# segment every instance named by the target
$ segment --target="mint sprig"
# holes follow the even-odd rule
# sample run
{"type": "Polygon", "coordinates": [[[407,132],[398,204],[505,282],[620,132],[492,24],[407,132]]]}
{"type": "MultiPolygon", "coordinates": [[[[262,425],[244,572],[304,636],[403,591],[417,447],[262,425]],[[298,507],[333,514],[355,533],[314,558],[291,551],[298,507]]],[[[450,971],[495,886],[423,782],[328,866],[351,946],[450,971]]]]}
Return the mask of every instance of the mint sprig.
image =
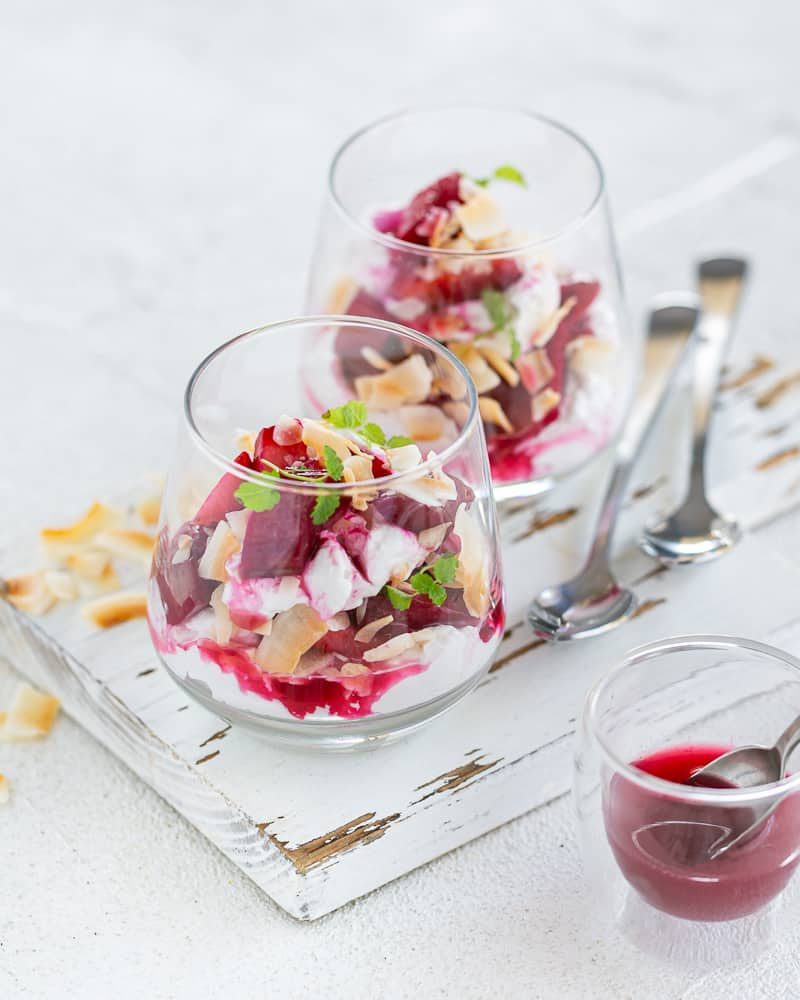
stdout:
{"type": "Polygon", "coordinates": [[[458,566],[458,559],[456,555],[451,554],[441,557],[432,564],[431,570],[436,581],[442,584],[451,583],[455,580],[456,573],[458,566]]]}
{"type": "Polygon", "coordinates": [[[483,289],[481,296],[482,302],[493,325],[493,332],[502,329],[510,322],[513,317],[509,304],[503,294],[499,291],[493,288],[488,287],[483,289]]]}
{"type": "Polygon", "coordinates": [[[323,463],[328,474],[334,481],[341,481],[344,473],[344,466],[342,460],[333,448],[329,445],[325,445],[323,451],[323,463]]]}
{"type": "Polygon", "coordinates": [[[342,429],[358,429],[364,424],[367,418],[367,407],[362,401],[351,400],[341,406],[329,409],[323,415],[323,419],[335,427],[342,429]]]}
{"type": "Polygon", "coordinates": [[[368,422],[361,428],[360,433],[367,441],[380,447],[386,445],[386,437],[385,433],[380,426],[372,422],[368,422]]]}
{"type": "Polygon", "coordinates": [[[404,611],[408,609],[413,599],[413,595],[410,595],[392,586],[387,584],[385,588],[386,595],[393,608],[404,611]]]}
{"type": "Polygon", "coordinates": [[[410,577],[409,582],[413,589],[419,593],[428,597],[435,605],[440,606],[444,603],[447,597],[447,592],[443,585],[428,573],[423,571],[417,573],[410,577]]]}
{"type": "MultiPolygon", "coordinates": [[[[367,408],[363,402],[351,400],[341,406],[327,410],[323,415],[323,419],[336,428],[353,430],[370,443],[383,448],[396,448],[415,443],[412,439],[403,435],[394,435],[388,438],[383,429],[374,422],[367,422],[367,408]]],[[[326,454],[329,447],[326,445],[326,454]]]]}
{"type": "Polygon", "coordinates": [[[278,472],[274,470],[269,470],[258,474],[259,482],[244,482],[236,489],[234,496],[248,509],[260,513],[274,508],[280,500],[280,494],[278,490],[268,484],[270,480],[278,478],[278,472]]]}
{"type": "Polygon", "coordinates": [[[317,497],[311,513],[311,517],[313,524],[318,526],[324,524],[336,511],[340,504],[341,498],[335,494],[322,494],[317,497]]]}
{"type": "Polygon", "coordinates": [[[514,183],[524,188],[527,188],[527,182],[522,172],[517,168],[509,164],[498,166],[488,177],[476,178],[473,179],[474,183],[481,187],[486,188],[493,180],[501,180],[514,183]]]}

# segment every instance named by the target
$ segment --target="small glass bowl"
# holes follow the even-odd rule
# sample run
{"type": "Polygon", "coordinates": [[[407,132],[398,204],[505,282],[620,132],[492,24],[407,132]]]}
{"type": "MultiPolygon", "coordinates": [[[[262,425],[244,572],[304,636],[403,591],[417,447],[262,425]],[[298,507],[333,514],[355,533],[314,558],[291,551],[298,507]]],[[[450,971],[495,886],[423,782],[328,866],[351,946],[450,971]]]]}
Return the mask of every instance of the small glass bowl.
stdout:
{"type": "Polygon", "coordinates": [[[503,629],[503,604],[495,516],[484,437],[472,384],[460,363],[429,338],[391,323],[346,317],[310,317],[274,324],[246,333],[219,348],[200,364],[186,389],[184,415],[168,478],[149,592],[149,622],[155,646],[170,675],[198,701],[227,720],[279,741],[342,750],[405,733],[447,709],[474,687],[490,663],[503,629]],[[342,372],[363,366],[364,353],[414,357],[408,369],[411,386],[437,376],[443,387],[435,405],[397,405],[383,410],[350,402],[342,372]]]}
{"type": "Polygon", "coordinates": [[[794,874],[800,860],[800,773],[791,774],[779,782],[754,788],[698,787],[680,783],[695,770],[731,748],[750,744],[771,746],[789,723],[800,714],[800,661],[778,649],[756,641],[720,636],[684,636],[660,641],[635,649],[588,694],[577,744],[574,789],[584,867],[592,889],[592,917],[615,925],[642,947],[696,968],[743,959],[772,940],[780,924],[800,917],[800,881],[794,874]],[[711,861],[707,855],[712,845],[730,829],[743,830],[752,809],[760,809],[777,806],[754,838],[711,861]]]}
{"type": "Polygon", "coordinates": [[[534,113],[507,107],[425,107],[388,116],[358,131],[343,144],[333,161],[312,264],[307,302],[308,311],[358,314],[398,321],[443,342],[463,360],[478,388],[497,500],[540,494],[607,447],[619,431],[637,377],[642,343],[640,331],[629,329],[622,300],[620,273],[601,165],[591,147],[569,128],[534,113]],[[418,225],[412,229],[407,209],[413,197],[418,225]],[[465,201],[472,200],[472,222],[466,222],[465,201]]]}

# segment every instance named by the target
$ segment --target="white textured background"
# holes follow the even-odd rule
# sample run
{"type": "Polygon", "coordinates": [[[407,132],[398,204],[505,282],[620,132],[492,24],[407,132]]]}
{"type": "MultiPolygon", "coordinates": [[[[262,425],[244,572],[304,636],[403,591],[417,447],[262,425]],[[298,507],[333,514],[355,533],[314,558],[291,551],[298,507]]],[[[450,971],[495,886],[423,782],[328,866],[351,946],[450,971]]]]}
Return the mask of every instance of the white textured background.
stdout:
{"type": "MultiPolygon", "coordinates": [[[[708,246],[732,246],[751,251],[760,269],[742,335],[757,349],[796,340],[797,214],[800,203],[798,109],[800,15],[794,3],[610,0],[476,4],[307,0],[303,3],[7,0],[0,7],[0,424],[2,439],[1,516],[28,522],[63,517],[109,484],[127,482],[162,463],[170,447],[180,393],[195,361],[233,333],[298,311],[327,161],[341,138],[364,121],[407,103],[469,99],[526,105],[567,120],[594,143],[606,164],[633,307],[656,289],[687,283],[692,257],[708,246]]],[[[562,799],[312,925],[296,925],[167,806],[71,722],[63,718],[49,740],[39,745],[2,747],[0,768],[14,777],[14,798],[0,819],[0,997],[173,998],[238,997],[486,997],[693,1000],[796,997],[800,970],[791,941],[744,972],[711,974],[699,980],[619,946],[613,948],[576,933],[586,903],[578,879],[569,803],[562,799]]]]}

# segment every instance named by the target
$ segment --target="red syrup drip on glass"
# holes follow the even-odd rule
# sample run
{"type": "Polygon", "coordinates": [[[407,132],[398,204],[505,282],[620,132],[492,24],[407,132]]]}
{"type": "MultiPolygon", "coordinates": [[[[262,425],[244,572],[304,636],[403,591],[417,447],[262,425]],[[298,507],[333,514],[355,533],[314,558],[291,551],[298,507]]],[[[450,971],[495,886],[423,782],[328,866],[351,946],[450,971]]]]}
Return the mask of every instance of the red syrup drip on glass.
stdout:
{"type": "MultiPolygon", "coordinates": [[[[621,775],[614,775],[604,799],[604,819],[610,847],[625,878],[650,905],[679,918],[701,921],[726,921],[753,914],[782,892],[800,861],[800,793],[787,796],[753,839],[714,860],[707,860],[707,849],[732,826],[739,830],[751,812],[746,807],[698,803],[683,800],[677,788],[675,794],[643,788],[621,775]]],[[[694,772],[731,748],[701,744],[668,747],[633,762],[633,766],[646,773],[678,785],[686,785],[694,772]]]]}
{"type": "Polygon", "coordinates": [[[294,718],[302,719],[319,708],[326,708],[331,715],[343,718],[360,718],[370,715],[377,700],[399,681],[422,672],[427,666],[420,664],[411,664],[388,671],[365,674],[338,680],[321,677],[304,677],[296,682],[281,679],[261,671],[244,652],[229,647],[223,648],[211,640],[201,640],[196,646],[204,659],[215,664],[224,672],[234,675],[242,691],[254,693],[270,701],[278,700],[294,718]]]}

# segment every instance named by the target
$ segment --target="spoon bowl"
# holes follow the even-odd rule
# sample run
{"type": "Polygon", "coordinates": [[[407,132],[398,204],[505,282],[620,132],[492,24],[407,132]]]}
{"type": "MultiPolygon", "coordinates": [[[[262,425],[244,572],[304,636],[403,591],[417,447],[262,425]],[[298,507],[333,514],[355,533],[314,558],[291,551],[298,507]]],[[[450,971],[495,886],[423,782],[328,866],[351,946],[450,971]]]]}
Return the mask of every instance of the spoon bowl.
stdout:
{"type": "MultiPolygon", "coordinates": [[[[689,781],[691,785],[746,788],[776,783],[785,776],[787,762],[800,742],[800,716],[782,733],[773,747],[746,745],[727,752],[693,773],[689,781]]],[[[743,845],[753,838],[762,828],[766,821],[778,807],[782,799],[778,799],[766,807],[746,809],[738,825],[713,844],[708,853],[708,858],[712,860],[719,857],[734,847],[743,845]]]]}
{"type": "Polygon", "coordinates": [[[584,575],[579,575],[571,580],[545,589],[530,606],[527,619],[538,637],[558,641],[594,636],[605,632],[631,618],[638,606],[638,599],[631,589],[621,586],[609,575],[604,581],[588,580],[584,575]]]}
{"type": "Polygon", "coordinates": [[[740,541],[742,533],[739,523],[729,516],[720,514],[708,504],[708,510],[701,520],[692,519],[682,510],[646,528],[642,536],[641,547],[646,554],[666,565],[683,565],[710,561],[724,554],[740,541]]]}

